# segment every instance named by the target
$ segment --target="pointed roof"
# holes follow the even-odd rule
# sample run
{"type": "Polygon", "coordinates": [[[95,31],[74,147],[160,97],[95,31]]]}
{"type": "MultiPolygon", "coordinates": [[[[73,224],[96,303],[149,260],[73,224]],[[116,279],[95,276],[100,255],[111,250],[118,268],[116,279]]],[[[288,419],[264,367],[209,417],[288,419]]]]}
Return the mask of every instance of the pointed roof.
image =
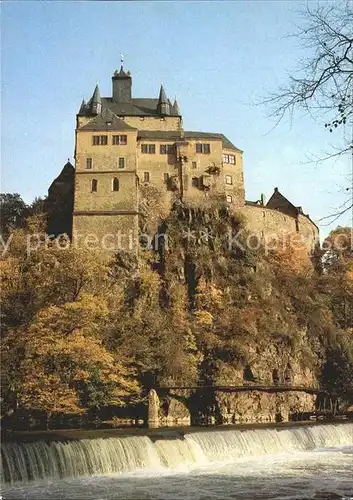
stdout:
{"type": "Polygon", "coordinates": [[[105,130],[103,131],[112,130],[116,131],[125,130],[137,130],[130,126],[122,120],[110,110],[107,108],[105,108],[100,115],[97,116],[93,119],[87,124],[80,129],[83,130],[105,130]]]}
{"type": "Polygon", "coordinates": [[[180,109],[176,98],[175,98],[172,108],[172,113],[175,115],[180,115],[180,109]]]}
{"type": "Polygon", "coordinates": [[[98,84],[97,84],[94,91],[91,101],[92,104],[101,104],[101,98],[99,89],[98,84]]]}
{"type": "Polygon", "coordinates": [[[168,104],[168,100],[164,89],[163,85],[161,85],[160,90],[158,102],[158,104],[168,104]]]}
{"type": "Polygon", "coordinates": [[[80,109],[79,110],[79,114],[84,113],[86,110],[87,105],[85,101],[85,99],[83,99],[81,103],[80,109]]]}

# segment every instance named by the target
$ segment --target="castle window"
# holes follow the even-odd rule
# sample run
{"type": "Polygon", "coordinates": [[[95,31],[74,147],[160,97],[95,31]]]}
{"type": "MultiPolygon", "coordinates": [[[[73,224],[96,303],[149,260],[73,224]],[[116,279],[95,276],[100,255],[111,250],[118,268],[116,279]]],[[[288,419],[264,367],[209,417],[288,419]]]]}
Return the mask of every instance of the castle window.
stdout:
{"type": "Polygon", "coordinates": [[[149,183],[150,181],[150,173],[148,172],[144,172],[143,175],[143,180],[145,183],[149,183]]]}
{"type": "Polygon", "coordinates": [[[91,192],[97,192],[98,182],[98,180],[94,179],[92,179],[91,184],[91,192]]]}
{"type": "Polygon", "coordinates": [[[155,144],[142,144],[141,147],[141,152],[145,154],[155,154],[155,144]]]}
{"type": "Polygon", "coordinates": [[[227,203],[232,203],[233,200],[231,195],[227,195],[226,198],[227,203]]]}
{"type": "Polygon", "coordinates": [[[126,145],[127,143],[127,135],[113,135],[112,138],[112,144],[115,145],[126,145]]]}
{"type": "Polygon", "coordinates": [[[297,218],[295,221],[296,232],[299,232],[299,222],[297,218]]]}
{"type": "Polygon", "coordinates": [[[112,191],[116,192],[119,191],[119,179],[115,177],[112,181],[112,191]]]}
{"type": "Polygon", "coordinates": [[[120,169],[124,169],[125,167],[125,158],[123,157],[119,157],[118,162],[118,168],[120,169]]]}
{"type": "Polygon", "coordinates": [[[168,184],[169,180],[169,173],[164,173],[163,179],[164,177],[164,183],[167,184],[168,184]]]}
{"type": "Polygon", "coordinates": [[[233,184],[232,177],[231,175],[226,175],[225,178],[225,183],[229,185],[232,185],[233,184]]]}
{"type": "Polygon", "coordinates": [[[192,168],[195,169],[197,168],[197,162],[193,161],[192,164],[192,168]]]}
{"type": "Polygon", "coordinates": [[[197,177],[193,177],[192,180],[192,186],[198,188],[199,186],[199,178],[197,177]]]}
{"type": "Polygon", "coordinates": [[[107,145],[108,141],[108,136],[106,135],[98,135],[100,136],[94,135],[93,138],[93,145],[107,145]]]}
{"type": "Polygon", "coordinates": [[[210,152],[210,144],[204,143],[196,143],[196,153],[209,154],[210,152]]]}
{"type": "Polygon", "coordinates": [[[223,154],[223,163],[232,164],[234,165],[235,163],[235,156],[233,155],[227,154],[223,154]]]}
{"type": "Polygon", "coordinates": [[[86,169],[92,169],[92,158],[86,158],[86,169]]]}
{"type": "Polygon", "coordinates": [[[173,154],[175,153],[175,149],[173,144],[163,144],[161,145],[160,146],[160,154],[173,154]]]}

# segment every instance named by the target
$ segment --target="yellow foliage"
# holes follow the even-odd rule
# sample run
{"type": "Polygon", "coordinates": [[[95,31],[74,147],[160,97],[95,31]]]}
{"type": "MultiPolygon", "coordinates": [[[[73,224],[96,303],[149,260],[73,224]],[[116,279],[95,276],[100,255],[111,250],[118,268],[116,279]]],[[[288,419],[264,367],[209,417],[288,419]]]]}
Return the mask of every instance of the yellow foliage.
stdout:
{"type": "Polygon", "coordinates": [[[196,310],[194,314],[197,325],[202,326],[212,326],[213,322],[213,317],[211,313],[207,311],[201,310],[196,310]]]}
{"type": "Polygon", "coordinates": [[[208,282],[204,278],[200,278],[197,290],[197,300],[199,308],[210,310],[213,309],[223,309],[223,291],[213,284],[208,282]]]}

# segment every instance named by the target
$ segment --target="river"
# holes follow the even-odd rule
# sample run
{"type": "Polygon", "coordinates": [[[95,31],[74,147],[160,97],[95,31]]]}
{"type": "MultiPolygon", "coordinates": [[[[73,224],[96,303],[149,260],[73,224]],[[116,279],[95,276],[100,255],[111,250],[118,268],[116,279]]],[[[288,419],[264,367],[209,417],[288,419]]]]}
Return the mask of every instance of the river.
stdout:
{"type": "Polygon", "coordinates": [[[65,442],[3,443],[2,448],[5,482],[2,494],[4,499],[43,499],[148,500],[212,500],[229,499],[260,500],[353,499],[353,423],[284,428],[235,430],[192,431],[173,439],[153,439],[148,436],[134,436],[65,442]]]}

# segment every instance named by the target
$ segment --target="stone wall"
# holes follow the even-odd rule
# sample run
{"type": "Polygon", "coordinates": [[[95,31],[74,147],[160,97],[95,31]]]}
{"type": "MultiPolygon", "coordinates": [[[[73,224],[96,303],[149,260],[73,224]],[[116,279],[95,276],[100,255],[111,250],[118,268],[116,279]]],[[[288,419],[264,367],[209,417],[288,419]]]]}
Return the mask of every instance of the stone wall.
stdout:
{"type": "Polygon", "coordinates": [[[112,214],[105,214],[104,212],[100,214],[94,213],[90,214],[74,215],[73,224],[73,244],[75,247],[96,250],[100,251],[103,258],[107,258],[114,252],[121,250],[137,253],[138,249],[138,215],[133,213],[116,215],[112,214]]]}
{"type": "Polygon", "coordinates": [[[307,217],[300,214],[297,219],[276,210],[270,209],[260,205],[244,205],[239,212],[245,216],[245,228],[250,232],[255,234],[260,237],[263,241],[268,242],[276,236],[282,237],[292,235],[296,235],[301,237],[304,244],[311,252],[319,242],[319,231],[316,225],[307,217]]]}

